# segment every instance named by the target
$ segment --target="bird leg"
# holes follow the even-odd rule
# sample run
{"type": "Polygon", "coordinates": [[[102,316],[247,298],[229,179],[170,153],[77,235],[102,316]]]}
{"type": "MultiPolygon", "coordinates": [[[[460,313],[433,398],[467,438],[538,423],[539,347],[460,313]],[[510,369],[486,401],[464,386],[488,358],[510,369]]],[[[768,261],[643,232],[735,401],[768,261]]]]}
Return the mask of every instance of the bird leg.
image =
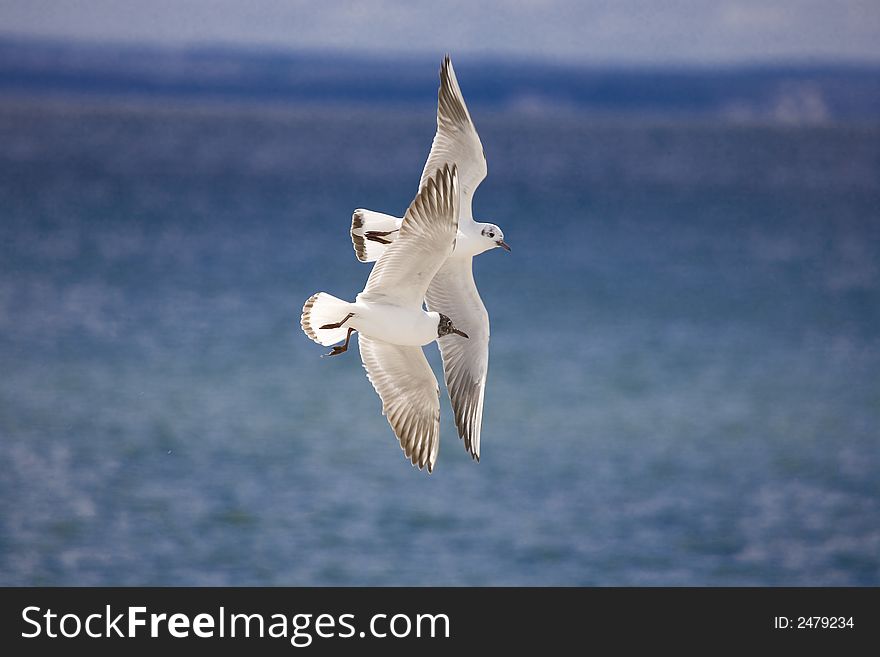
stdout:
{"type": "Polygon", "coordinates": [[[366,239],[377,242],[383,244],[390,244],[391,240],[383,239],[392,233],[396,232],[400,229],[395,229],[390,231],[366,231],[364,235],[366,239]]]}
{"type": "Polygon", "coordinates": [[[320,329],[334,329],[341,328],[344,323],[354,316],[354,313],[349,313],[345,318],[340,321],[336,323],[332,323],[323,325],[318,328],[320,329]]]}
{"type": "Polygon", "coordinates": [[[341,354],[347,351],[351,334],[356,330],[349,326],[347,333],[345,341],[343,345],[337,345],[333,347],[331,351],[324,356],[333,356],[341,354]]]}

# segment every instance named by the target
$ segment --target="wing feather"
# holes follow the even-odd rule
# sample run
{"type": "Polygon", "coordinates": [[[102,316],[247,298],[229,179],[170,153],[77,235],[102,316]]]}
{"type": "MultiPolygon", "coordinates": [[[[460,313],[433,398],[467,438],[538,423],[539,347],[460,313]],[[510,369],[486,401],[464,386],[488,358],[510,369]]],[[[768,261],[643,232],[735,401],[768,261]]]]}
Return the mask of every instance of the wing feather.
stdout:
{"type": "Polygon", "coordinates": [[[488,348],[490,335],[488,314],[476,288],[472,270],[472,258],[449,258],[435,276],[427,291],[426,302],[429,310],[440,312],[450,317],[455,325],[470,336],[466,340],[454,335],[437,338],[441,352],[447,390],[452,404],[457,429],[467,451],[478,461],[480,457],[480,443],[485,387],[488,369],[488,348]]]}
{"type": "Polygon", "coordinates": [[[390,244],[374,266],[363,292],[359,296],[367,301],[376,301],[405,306],[421,307],[428,285],[442,264],[453,251],[458,227],[459,199],[457,165],[444,164],[429,178],[406,212],[397,238],[390,244]]]}
{"type": "Polygon", "coordinates": [[[455,163],[458,167],[458,174],[462,197],[461,212],[464,220],[472,220],[472,197],[477,187],[487,177],[487,164],[482,145],[466,105],[448,54],[441,65],[440,74],[441,82],[438,93],[437,130],[420,181],[420,189],[435,171],[448,163],[455,163]]]}
{"type": "Polygon", "coordinates": [[[362,361],[368,377],[382,401],[383,412],[399,441],[401,448],[412,463],[421,469],[427,467],[429,473],[433,471],[438,453],[440,413],[439,392],[437,381],[420,347],[394,345],[359,334],[358,339],[362,361]]]}

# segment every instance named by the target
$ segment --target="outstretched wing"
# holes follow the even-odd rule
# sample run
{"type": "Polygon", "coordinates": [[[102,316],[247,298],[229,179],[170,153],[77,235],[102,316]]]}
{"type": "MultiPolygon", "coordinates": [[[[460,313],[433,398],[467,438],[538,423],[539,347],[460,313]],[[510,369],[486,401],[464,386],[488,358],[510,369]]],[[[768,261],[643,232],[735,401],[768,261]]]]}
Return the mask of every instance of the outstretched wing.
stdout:
{"type": "Polygon", "coordinates": [[[429,473],[433,471],[439,448],[439,428],[440,416],[439,387],[421,347],[395,345],[370,338],[360,333],[358,339],[362,361],[368,377],[382,401],[384,414],[398,439],[401,447],[413,465],[417,465],[421,469],[426,466],[429,473]]]}
{"type": "Polygon", "coordinates": [[[377,261],[359,298],[365,300],[421,308],[428,285],[445,260],[453,251],[458,226],[459,198],[456,165],[444,164],[424,185],[408,209],[403,219],[398,236],[377,261]]]}
{"type": "Polygon", "coordinates": [[[487,166],[482,144],[469,114],[450,59],[448,55],[444,58],[440,71],[441,82],[438,93],[437,129],[421,178],[420,187],[432,176],[436,170],[448,163],[457,165],[462,198],[461,211],[464,220],[472,220],[472,199],[474,192],[487,174],[487,166]]]}
{"type": "Polygon", "coordinates": [[[446,384],[454,413],[456,426],[466,449],[478,461],[480,457],[480,441],[484,396],[488,367],[489,323],[488,314],[477,290],[472,271],[472,258],[449,258],[434,278],[428,289],[426,300],[428,310],[440,312],[450,317],[455,326],[470,335],[468,340],[457,339],[457,335],[438,338],[442,357],[446,384]]]}

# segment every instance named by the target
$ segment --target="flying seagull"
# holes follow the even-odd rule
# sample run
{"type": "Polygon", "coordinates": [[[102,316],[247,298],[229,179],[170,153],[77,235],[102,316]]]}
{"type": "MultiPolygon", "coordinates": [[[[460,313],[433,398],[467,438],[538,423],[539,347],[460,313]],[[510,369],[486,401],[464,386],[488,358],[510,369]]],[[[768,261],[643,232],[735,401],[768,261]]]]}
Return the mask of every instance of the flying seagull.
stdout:
{"type": "MultiPolygon", "coordinates": [[[[441,312],[455,318],[456,324],[469,334],[470,340],[465,342],[449,337],[439,339],[446,383],[459,435],[471,456],[479,462],[483,403],[488,366],[489,324],[488,315],[475,284],[472,269],[473,256],[495,248],[510,250],[499,227],[491,223],[475,222],[472,213],[472,195],[487,174],[487,165],[482,145],[466,105],[448,54],[441,65],[438,96],[437,129],[421,178],[420,187],[440,167],[448,164],[457,166],[461,197],[461,213],[455,250],[447,259],[428,287],[425,300],[429,310],[441,312]]],[[[351,238],[358,259],[366,263],[375,260],[398,239],[404,219],[364,209],[356,209],[352,216],[351,238]]]]}
{"type": "Polygon", "coordinates": [[[303,306],[301,325],[308,338],[329,347],[344,340],[344,344],[335,346],[328,355],[337,355],[346,352],[352,332],[357,331],[361,358],[369,379],[382,401],[383,412],[412,464],[433,471],[439,449],[439,387],[421,347],[447,335],[463,341],[469,335],[456,327],[448,315],[437,311],[424,311],[422,306],[429,284],[455,247],[459,212],[459,190],[456,166],[445,165],[429,177],[404,215],[397,237],[379,257],[362,291],[352,304],[322,292],[312,295],[303,306]]]}

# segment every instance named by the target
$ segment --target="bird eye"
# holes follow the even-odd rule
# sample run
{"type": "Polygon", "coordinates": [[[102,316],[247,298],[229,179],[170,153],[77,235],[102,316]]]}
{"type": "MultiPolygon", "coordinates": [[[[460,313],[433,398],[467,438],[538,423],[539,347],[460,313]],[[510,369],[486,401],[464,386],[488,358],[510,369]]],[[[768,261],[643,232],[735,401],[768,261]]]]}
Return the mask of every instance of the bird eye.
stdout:
{"type": "Polygon", "coordinates": [[[494,238],[495,234],[492,232],[490,232],[489,235],[490,238],[494,238]]]}

